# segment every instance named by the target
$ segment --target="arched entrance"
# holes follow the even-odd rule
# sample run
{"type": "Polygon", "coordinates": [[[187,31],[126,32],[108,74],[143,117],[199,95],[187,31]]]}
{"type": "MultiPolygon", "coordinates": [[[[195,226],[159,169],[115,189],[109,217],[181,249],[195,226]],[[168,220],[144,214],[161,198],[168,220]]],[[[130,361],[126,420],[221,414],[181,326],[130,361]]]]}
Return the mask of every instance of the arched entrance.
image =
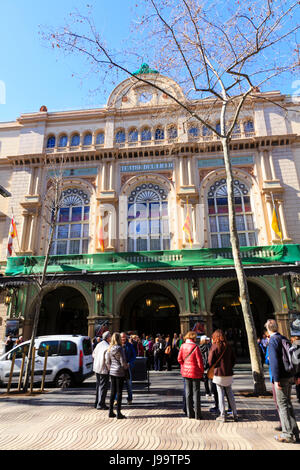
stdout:
{"type": "Polygon", "coordinates": [[[88,313],[88,305],[83,295],[75,288],[66,286],[62,286],[50,292],[45,295],[42,302],[37,335],[64,334],[78,334],[87,335],[88,331],[88,323],[87,319],[88,313]]]}
{"type": "Polygon", "coordinates": [[[176,331],[177,335],[180,331],[179,310],[177,302],[173,295],[164,287],[158,284],[147,283],[136,286],[128,293],[123,302],[121,308],[121,318],[120,327],[122,331],[132,331],[136,332],[140,335],[145,334],[154,336],[158,333],[165,335],[169,334],[173,336],[176,331]]]}
{"type": "MultiPolygon", "coordinates": [[[[242,357],[248,357],[249,355],[247,338],[242,311],[239,299],[239,289],[237,281],[231,281],[222,286],[216,293],[213,298],[211,306],[211,311],[213,314],[213,330],[220,328],[225,332],[228,340],[234,345],[237,356],[242,357]]],[[[271,300],[266,292],[255,283],[248,281],[248,286],[252,313],[258,338],[262,336],[264,329],[264,325],[268,318],[274,318],[274,308],[271,300]]]]}

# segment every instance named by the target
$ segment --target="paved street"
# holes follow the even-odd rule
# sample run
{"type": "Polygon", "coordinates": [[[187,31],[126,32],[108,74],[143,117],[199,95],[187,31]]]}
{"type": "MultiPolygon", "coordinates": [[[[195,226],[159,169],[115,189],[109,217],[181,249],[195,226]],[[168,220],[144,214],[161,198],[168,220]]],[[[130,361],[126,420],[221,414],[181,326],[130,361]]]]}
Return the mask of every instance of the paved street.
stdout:
{"type": "MultiPolygon", "coordinates": [[[[266,450],[270,449],[291,450],[300,450],[299,444],[278,444],[274,439],[274,427],[277,423],[272,397],[264,398],[245,398],[241,393],[252,389],[249,366],[241,365],[236,366],[234,389],[241,421],[237,423],[230,421],[224,424],[215,421],[215,415],[209,412],[209,407],[213,406],[213,402],[204,396],[204,388],[202,384],[202,405],[204,421],[188,420],[181,410],[182,398],[182,380],[178,370],[170,372],[150,372],[150,394],[144,385],[134,385],[134,402],[130,407],[126,403],[126,391],[123,395],[124,401],[123,412],[128,419],[122,421],[108,418],[108,412],[94,409],[95,389],[95,378],[90,378],[82,387],[63,391],[55,388],[46,388],[46,393],[33,396],[7,396],[5,388],[0,390],[0,450],[7,450],[145,450],[266,450]]],[[[300,406],[293,394],[293,402],[298,420],[300,422],[300,406]]],[[[270,391],[270,385],[267,378],[267,386],[270,391]]]]}

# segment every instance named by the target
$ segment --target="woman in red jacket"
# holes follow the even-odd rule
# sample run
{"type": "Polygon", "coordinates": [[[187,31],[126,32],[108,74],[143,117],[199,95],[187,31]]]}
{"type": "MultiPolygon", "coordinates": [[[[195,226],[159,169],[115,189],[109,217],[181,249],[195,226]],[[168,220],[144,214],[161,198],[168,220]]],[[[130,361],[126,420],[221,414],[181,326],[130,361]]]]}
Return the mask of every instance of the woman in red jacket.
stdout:
{"type": "Polygon", "coordinates": [[[201,352],[199,346],[195,343],[197,336],[196,332],[190,331],[185,335],[185,343],[181,346],[178,357],[178,361],[181,366],[181,374],[185,381],[185,390],[187,413],[188,418],[202,419],[201,413],[200,390],[200,381],[203,376],[204,366],[201,352]]]}

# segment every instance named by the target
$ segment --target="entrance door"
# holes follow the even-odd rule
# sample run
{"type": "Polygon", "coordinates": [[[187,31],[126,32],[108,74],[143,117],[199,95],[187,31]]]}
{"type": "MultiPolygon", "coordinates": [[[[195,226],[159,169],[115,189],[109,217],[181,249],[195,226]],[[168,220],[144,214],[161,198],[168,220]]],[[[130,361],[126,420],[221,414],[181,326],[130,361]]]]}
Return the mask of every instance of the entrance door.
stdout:
{"type": "Polygon", "coordinates": [[[151,335],[155,337],[157,333],[164,335],[171,335],[180,333],[179,311],[177,303],[173,296],[168,290],[161,286],[153,284],[147,284],[139,286],[131,291],[127,296],[123,303],[121,310],[121,331],[133,331],[140,335],[151,335]]]}
{"type": "Polygon", "coordinates": [[[69,334],[76,334],[87,335],[88,331],[88,323],[87,319],[88,313],[88,306],[86,301],[82,294],[75,288],[71,287],[63,286],[52,291],[45,295],[42,302],[38,330],[38,335],[69,334]]]}
{"type": "MultiPolygon", "coordinates": [[[[249,357],[248,343],[242,310],[239,299],[239,290],[237,281],[231,281],[220,288],[213,298],[210,311],[214,314],[213,319],[213,330],[220,328],[226,333],[227,338],[234,347],[237,355],[241,357],[249,357]]],[[[250,304],[258,338],[262,337],[264,330],[264,325],[268,318],[274,318],[274,310],[273,305],[269,297],[264,290],[254,283],[248,282],[248,286],[250,298],[250,304]]]]}

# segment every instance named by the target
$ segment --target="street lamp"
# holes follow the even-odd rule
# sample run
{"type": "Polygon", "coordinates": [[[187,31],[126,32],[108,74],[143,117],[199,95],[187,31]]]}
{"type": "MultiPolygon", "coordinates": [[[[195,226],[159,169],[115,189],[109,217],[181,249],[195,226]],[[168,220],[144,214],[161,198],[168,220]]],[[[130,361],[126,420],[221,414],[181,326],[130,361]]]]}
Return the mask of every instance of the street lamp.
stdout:
{"type": "Polygon", "coordinates": [[[198,300],[199,293],[199,289],[198,285],[197,280],[194,279],[193,282],[191,291],[192,293],[193,302],[194,306],[194,312],[196,312],[196,307],[198,300]]]}
{"type": "Polygon", "coordinates": [[[104,284],[102,283],[100,284],[94,284],[92,290],[93,291],[95,292],[95,298],[97,305],[98,315],[100,312],[100,308],[104,309],[104,304],[103,300],[104,296],[104,284]]]}
{"type": "Polygon", "coordinates": [[[292,274],[291,277],[291,282],[294,292],[296,299],[296,301],[300,303],[300,275],[296,274],[292,274]]]}
{"type": "Polygon", "coordinates": [[[12,300],[12,295],[10,291],[7,291],[5,296],[5,300],[4,301],[6,306],[10,305],[10,304],[12,300]]]}
{"type": "Polygon", "coordinates": [[[147,298],[146,301],[146,303],[147,307],[151,307],[152,303],[152,299],[147,298]]]}

